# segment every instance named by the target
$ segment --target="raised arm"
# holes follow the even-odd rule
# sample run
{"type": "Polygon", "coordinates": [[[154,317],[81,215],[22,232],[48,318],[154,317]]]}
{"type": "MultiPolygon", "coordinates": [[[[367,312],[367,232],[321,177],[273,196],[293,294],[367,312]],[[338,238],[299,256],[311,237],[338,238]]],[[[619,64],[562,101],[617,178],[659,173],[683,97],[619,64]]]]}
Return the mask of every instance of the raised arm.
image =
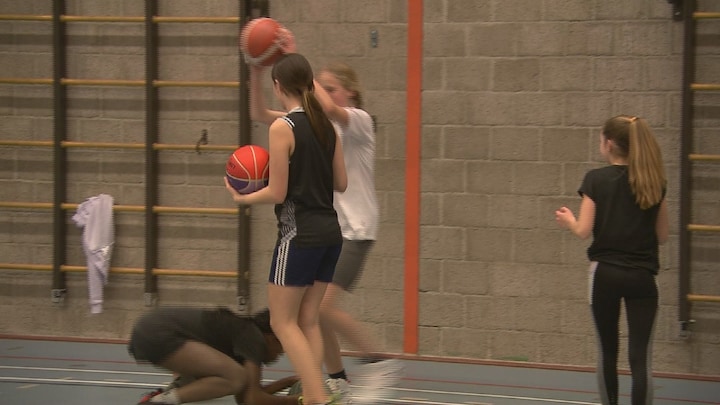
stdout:
{"type": "Polygon", "coordinates": [[[347,189],[348,181],[344,159],[344,156],[342,147],[342,143],[338,135],[336,133],[336,145],[334,153],[332,165],[333,167],[334,190],[339,192],[343,192],[347,189]]]}
{"type": "Polygon", "coordinates": [[[267,107],[262,86],[262,80],[264,76],[264,68],[260,66],[256,66],[250,65],[250,81],[249,85],[250,95],[250,118],[254,121],[261,122],[270,125],[277,118],[285,115],[285,112],[272,110],[267,107]]]}
{"type": "Polygon", "coordinates": [[[314,93],[323,110],[329,119],[338,123],[343,127],[347,127],[349,120],[349,113],[345,108],[338,105],[331,98],[326,89],[321,86],[319,82],[315,79],[314,84],[314,93]]]}

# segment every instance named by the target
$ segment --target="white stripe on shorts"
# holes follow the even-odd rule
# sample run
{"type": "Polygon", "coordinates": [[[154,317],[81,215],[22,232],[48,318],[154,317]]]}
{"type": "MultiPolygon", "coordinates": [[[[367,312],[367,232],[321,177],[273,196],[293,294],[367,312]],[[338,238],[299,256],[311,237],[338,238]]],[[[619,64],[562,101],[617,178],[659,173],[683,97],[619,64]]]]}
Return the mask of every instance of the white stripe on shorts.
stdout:
{"type": "Polygon", "coordinates": [[[277,257],[275,265],[274,284],[284,286],[287,267],[288,258],[290,247],[290,240],[289,240],[279,242],[277,257]]]}

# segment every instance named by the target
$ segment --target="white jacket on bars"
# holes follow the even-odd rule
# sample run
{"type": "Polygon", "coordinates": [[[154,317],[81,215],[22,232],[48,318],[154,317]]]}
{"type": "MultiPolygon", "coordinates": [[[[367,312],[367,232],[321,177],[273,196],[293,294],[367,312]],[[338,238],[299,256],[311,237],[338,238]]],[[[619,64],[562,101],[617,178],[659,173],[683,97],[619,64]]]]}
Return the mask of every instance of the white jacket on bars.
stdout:
{"type": "Polygon", "coordinates": [[[114,244],[113,197],[106,194],[100,194],[89,198],[79,205],[75,214],[72,219],[78,227],[83,228],[83,249],[87,259],[89,299],[92,314],[102,313],[103,308],[103,295],[104,285],[107,284],[112,250],[114,244]]]}

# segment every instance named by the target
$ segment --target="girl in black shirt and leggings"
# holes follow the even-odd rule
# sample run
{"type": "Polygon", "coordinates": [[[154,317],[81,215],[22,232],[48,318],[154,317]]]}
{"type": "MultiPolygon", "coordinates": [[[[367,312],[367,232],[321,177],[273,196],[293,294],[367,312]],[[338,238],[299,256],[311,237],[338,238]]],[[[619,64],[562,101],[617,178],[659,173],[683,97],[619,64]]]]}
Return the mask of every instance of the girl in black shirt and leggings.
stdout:
{"type": "Polygon", "coordinates": [[[593,235],[593,241],[589,249],[591,292],[590,302],[599,343],[598,380],[601,400],[604,405],[618,405],[618,385],[617,364],[619,340],[619,320],[621,303],[624,299],[628,326],[628,353],[632,379],[632,405],[652,404],[651,359],[652,338],[658,305],[658,291],[655,279],[659,268],[658,245],[666,241],[668,234],[668,216],[665,198],[666,181],[660,149],[645,120],[633,116],[619,115],[605,122],[600,138],[600,152],[610,165],[587,172],[578,193],[583,197],[577,219],[569,208],[563,206],[555,212],[557,222],[584,240],[593,235]]]}

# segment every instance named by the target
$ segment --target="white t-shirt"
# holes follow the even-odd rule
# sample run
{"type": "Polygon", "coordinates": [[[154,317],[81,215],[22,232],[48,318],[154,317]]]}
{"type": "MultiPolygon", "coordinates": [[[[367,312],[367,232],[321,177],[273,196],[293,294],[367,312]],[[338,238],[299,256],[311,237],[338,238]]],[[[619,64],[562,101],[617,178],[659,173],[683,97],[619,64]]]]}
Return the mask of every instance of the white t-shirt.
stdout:
{"type": "Polygon", "coordinates": [[[375,240],[377,236],[379,213],[374,178],[375,156],[375,134],[373,128],[373,120],[367,112],[361,109],[348,107],[348,125],[344,128],[334,122],[335,128],[340,137],[342,144],[348,180],[348,186],[344,193],[335,193],[334,204],[342,232],[343,238],[351,240],[375,240]]]}

